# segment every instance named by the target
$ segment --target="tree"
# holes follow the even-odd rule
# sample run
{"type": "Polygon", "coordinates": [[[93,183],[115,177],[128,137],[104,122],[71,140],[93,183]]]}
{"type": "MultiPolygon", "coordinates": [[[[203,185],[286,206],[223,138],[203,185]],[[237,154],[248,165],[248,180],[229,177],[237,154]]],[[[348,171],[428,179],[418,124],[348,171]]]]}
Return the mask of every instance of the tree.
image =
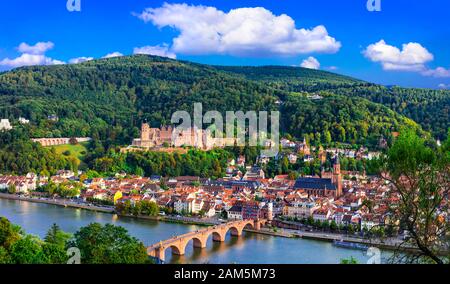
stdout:
{"type": "Polygon", "coordinates": [[[140,241],[135,238],[130,236],[125,228],[108,224],[103,226],[97,223],[94,223],[82,228],[74,234],[74,239],[68,245],[80,249],[82,263],[89,264],[139,264],[148,263],[148,258],[145,246],[140,241]]]}
{"type": "Polygon", "coordinates": [[[144,170],[140,167],[136,167],[135,172],[136,175],[141,177],[145,176],[145,174],[144,170]]]}
{"type": "Polygon", "coordinates": [[[9,194],[13,194],[17,193],[17,190],[15,185],[13,184],[8,187],[8,192],[9,194]]]}
{"type": "Polygon", "coordinates": [[[157,216],[159,213],[159,206],[154,202],[148,200],[144,200],[140,202],[141,204],[141,208],[142,214],[150,216],[157,216]]]}
{"type": "Polygon", "coordinates": [[[290,180],[294,180],[298,179],[299,175],[299,173],[295,171],[290,171],[288,175],[288,176],[290,180]]]}
{"type": "Polygon", "coordinates": [[[448,149],[444,146],[440,149],[436,150],[425,145],[425,141],[417,136],[413,131],[408,130],[401,133],[388,152],[384,162],[383,177],[392,184],[394,190],[390,192],[393,198],[398,198],[398,202],[390,206],[393,221],[400,221],[400,226],[405,228],[411,237],[409,242],[419,248],[420,253],[409,255],[405,258],[407,262],[431,262],[440,264],[448,261],[450,242],[448,236],[449,224],[443,214],[449,210],[448,200],[450,187],[449,176],[450,165],[448,155],[448,149]]]}
{"type": "Polygon", "coordinates": [[[12,245],[13,244],[21,238],[21,229],[20,227],[13,224],[7,219],[1,216],[0,221],[0,247],[4,247],[5,249],[9,249],[12,245]]]}
{"type": "Polygon", "coordinates": [[[340,264],[358,264],[358,262],[352,255],[350,258],[346,259],[341,259],[340,264]]]}
{"type": "Polygon", "coordinates": [[[53,244],[59,247],[65,248],[67,242],[70,238],[71,236],[72,235],[61,230],[59,226],[57,224],[53,224],[52,226],[47,233],[44,240],[49,244],[53,244]]]}
{"type": "Polygon", "coordinates": [[[0,264],[11,264],[12,262],[11,258],[8,251],[4,248],[5,247],[0,246],[0,264]]]}
{"type": "Polygon", "coordinates": [[[336,220],[332,220],[330,224],[330,227],[331,231],[335,231],[338,227],[336,222],[334,221],[336,220]]]}
{"type": "Polygon", "coordinates": [[[65,264],[67,261],[67,256],[65,247],[60,246],[56,244],[48,243],[44,243],[42,246],[42,251],[44,255],[45,261],[50,264],[65,264]]]}
{"type": "Polygon", "coordinates": [[[13,263],[18,264],[43,264],[48,263],[42,249],[41,242],[42,241],[31,235],[27,235],[14,243],[11,247],[10,255],[13,263]]]}

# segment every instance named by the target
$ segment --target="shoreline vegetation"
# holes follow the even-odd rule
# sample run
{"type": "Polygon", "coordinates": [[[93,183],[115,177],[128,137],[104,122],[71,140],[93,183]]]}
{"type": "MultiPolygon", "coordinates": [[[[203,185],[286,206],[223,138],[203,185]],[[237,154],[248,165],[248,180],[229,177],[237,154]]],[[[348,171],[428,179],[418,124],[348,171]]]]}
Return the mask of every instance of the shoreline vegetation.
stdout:
{"type": "MultiPolygon", "coordinates": [[[[114,208],[103,207],[92,205],[86,205],[68,201],[69,200],[57,200],[25,197],[13,194],[0,193],[0,199],[12,200],[54,205],[62,207],[88,210],[102,213],[115,214],[120,217],[154,221],[161,222],[189,225],[206,226],[217,225],[213,222],[200,220],[195,220],[192,218],[184,218],[182,219],[172,218],[168,216],[151,216],[124,214],[118,214],[114,208]]],[[[252,233],[273,236],[273,237],[296,238],[326,242],[343,241],[351,243],[356,243],[378,247],[378,248],[388,250],[394,250],[399,248],[397,244],[391,244],[369,239],[364,239],[338,234],[315,232],[290,232],[290,230],[282,230],[276,231],[270,228],[264,228],[260,230],[245,229],[245,231],[252,233]]],[[[416,248],[410,247],[402,247],[406,251],[416,251],[416,248]]]]}

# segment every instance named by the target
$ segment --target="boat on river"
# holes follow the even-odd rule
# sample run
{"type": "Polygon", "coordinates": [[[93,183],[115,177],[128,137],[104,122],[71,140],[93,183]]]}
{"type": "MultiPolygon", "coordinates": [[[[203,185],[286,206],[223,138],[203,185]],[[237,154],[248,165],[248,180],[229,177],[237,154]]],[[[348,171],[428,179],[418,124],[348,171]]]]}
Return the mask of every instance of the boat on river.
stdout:
{"type": "Polygon", "coordinates": [[[333,243],[334,246],[340,247],[353,249],[366,250],[368,249],[368,246],[363,244],[358,243],[348,242],[341,240],[342,241],[334,240],[333,243]]]}

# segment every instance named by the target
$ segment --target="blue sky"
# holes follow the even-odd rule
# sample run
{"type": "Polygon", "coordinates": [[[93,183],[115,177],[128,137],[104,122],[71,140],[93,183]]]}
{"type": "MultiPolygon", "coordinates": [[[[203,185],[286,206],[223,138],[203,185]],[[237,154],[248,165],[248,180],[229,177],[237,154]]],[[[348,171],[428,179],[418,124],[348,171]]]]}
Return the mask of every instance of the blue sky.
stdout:
{"type": "Polygon", "coordinates": [[[306,66],[348,75],[376,83],[413,87],[450,88],[450,2],[445,0],[416,1],[412,0],[381,0],[382,12],[369,12],[366,7],[367,0],[281,0],[258,0],[250,1],[232,0],[174,1],[138,0],[117,1],[107,0],[81,0],[81,12],[69,12],[66,7],[66,0],[5,0],[0,2],[0,70],[7,70],[21,65],[70,63],[104,56],[116,52],[127,55],[135,52],[157,54],[208,64],[233,65],[269,65],[306,66]]]}

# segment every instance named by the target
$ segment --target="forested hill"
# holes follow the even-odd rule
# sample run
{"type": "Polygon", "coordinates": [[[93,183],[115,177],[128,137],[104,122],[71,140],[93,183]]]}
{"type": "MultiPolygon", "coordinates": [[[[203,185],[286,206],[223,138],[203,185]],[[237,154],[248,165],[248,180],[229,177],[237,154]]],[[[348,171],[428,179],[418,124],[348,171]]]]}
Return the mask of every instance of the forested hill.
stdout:
{"type": "Polygon", "coordinates": [[[225,67],[217,66],[218,69],[223,70],[232,74],[236,74],[248,79],[264,83],[276,89],[291,92],[306,92],[322,94],[327,93],[339,94],[349,97],[358,97],[367,99],[373,102],[382,104],[399,113],[419,123],[425,130],[433,133],[436,138],[444,139],[450,126],[450,91],[446,90],[403,88],[395,86],[389,87],[370,83],[354,79],[353,78],[323,71],[292,67],[274,66],[252,67],[244,66],[246,67],[225,67]]]}
{"type": "Polygon", "coordinates": [[[155,126],[168,123],[173,112],[179,110],[191,110],[194,102],[203,102],[204,111],[213,110],[225,111],[281,109],[282,129],[299,139],[306,135],[317,143],[326,143],[330,141],[375,145],[380,137],[389,137],[392,131],[397,131],[404,127],[421,128],[412,121],[377,102],[371,102],[362,95],[346,94],[351,85],[360,87],[364,82],[331,73],[298,68],[266,67],[260,81],[257,72],[250,76],[244,76],[248,71],[238,72],[234,69],[222,68],[152,56],[139,55],[97,60],[74,65],[26,67],[0,74],[0,116],[16,122],[21,116],[31,120],[29,137],[90,136],[102,142],[105,147],[112,145],[125,145],[138,135],[138,128],[143,120],[148,120],[155,126]],[[292,84],[296,77],[299,82],[322,86],[321,99],[315,100],[308,96],[317,92],[309,92],[292,84]],[[60,121],[54,122],[46,119],[50,115],[57,115],[60,121]],[[330,90],[327,85],[339,87],[336,92],[330,90]],[[280,71],[285,69],[294,74],[289,76],[280,71]],[[267,84],[268,80],[273,80],[274,84],[267,84]]]}
{"type": "Polygon", "coordinates": [[[261,81],[268,83],[279,83],[278,86],[286,88],[290,86],[293,90],[293,84],[301,84],[305,87],[310,85],[310,87],[319,85],[323,88],[326,86],[336,86],[362,84],[366,82],[349,77],[325,71],[297,67],[279,66],[263,66],[259,67],[249,66],[213,66],[219,70],[222,70],[229,73],[241,75],[247,79],[261,81]]]}

